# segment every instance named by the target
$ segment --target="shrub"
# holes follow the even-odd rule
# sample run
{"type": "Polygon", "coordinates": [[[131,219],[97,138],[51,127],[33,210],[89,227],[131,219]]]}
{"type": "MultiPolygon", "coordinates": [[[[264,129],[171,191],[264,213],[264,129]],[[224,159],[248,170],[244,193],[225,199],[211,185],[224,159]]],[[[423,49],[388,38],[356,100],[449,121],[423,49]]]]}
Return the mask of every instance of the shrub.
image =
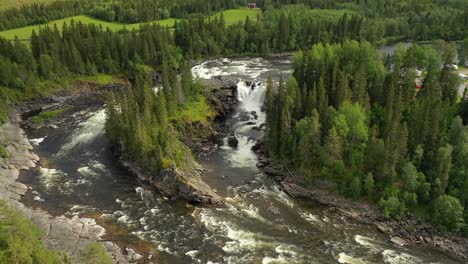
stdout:
{"type": "Polygon", "coordinates": [[[30,220],[24,217],[16,210],[11,208],[4,202],[0,200],[0,263],[39,263],[43,264],[70,263],[69,259],[67,256],[48,250],[41,242],[43,234],[30,220]]]}
{"type": "Polygon", "coordinates": [[[55,110],[44,111],[39,114],[40,115],[35,116],[31,119],[33,123],[39,124],[51,119],[55,117],[65,111],[65,109],[57,109],[55,110]]]}
{"type": "Polygon", "coordinates": [[[433,222],[439,226],[443,230],[449,231],[453,232],[458,233],[464,224],[463,215],[463,207],[458,199],[449,195],[443,195],[438,197],[434,203],[433,222]]]}
{"type": "Polygon", "coordinates": [[[387,198],[382,198],[379,202],[379,207],[382,213],[382,214],[385,218],[389,218],[400,219],[402,215],[405,211],[406,209],[404,205],[397,197],[392,196],[387,198]]]}
{"type": "Polygon", "coordinates": [[[3,158],[8,158],[9,156],[9,154],[7,150],[2,146],[0,146],[0,157],[3,158]]]}
{"type": "Polygon", "coordinates": [[[112,264],[112,259],[108,253],[107,253],[102,245],[95,242],[90,242],[87,246],[83,255],[84,261],[85,264],[112,264]]]}

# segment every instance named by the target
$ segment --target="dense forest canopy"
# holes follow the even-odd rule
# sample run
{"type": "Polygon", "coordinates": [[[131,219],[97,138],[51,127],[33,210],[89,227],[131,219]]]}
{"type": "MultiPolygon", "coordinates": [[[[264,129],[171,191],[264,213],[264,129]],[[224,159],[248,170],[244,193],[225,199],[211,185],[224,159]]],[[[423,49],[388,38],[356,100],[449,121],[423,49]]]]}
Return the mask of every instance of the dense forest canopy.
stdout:
{"type": "Polygon", "coordinates": [[[327,179],[338,192],[350,197],[364,197],[378,202],[385,216],[398,218],[408,209],[422,208],[434,212],[430,216],[435,223],[448,230],[459,232],[468,218],[466,211],[463,218],[463,206],[467,209],[468,167],[468,128],[458,115],[460,106],[456,104],[458,82],[452,68],[434,50],[415,45],[406,50],[400,49],[384,63],[378,58],[376,50],[367,42],[348,41],[341,44],[315,44],[311,50],[297,53],[294,58],[294,75],[285,82],[281,81],[276,93],[270,82],[266,99],[268,132],[267,136],[269,149],[272,156],[285,161],[311,181],[318,179],[327,179]],[[424,69],[427,73],[422,81],[422,89],[416,89],[416,69],[424,69]]]}

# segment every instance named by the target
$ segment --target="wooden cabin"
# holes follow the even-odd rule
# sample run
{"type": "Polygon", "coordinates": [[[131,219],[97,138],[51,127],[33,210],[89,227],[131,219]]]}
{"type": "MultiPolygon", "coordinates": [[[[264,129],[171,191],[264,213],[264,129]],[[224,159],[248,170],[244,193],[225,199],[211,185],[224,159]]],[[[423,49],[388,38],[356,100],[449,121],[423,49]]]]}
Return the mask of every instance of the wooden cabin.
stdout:
{"type": "Polygon", "coordinates": [[[247,8],[250,9],[255,9],[256,7],[256,3],[247,3],[247,8]]]}

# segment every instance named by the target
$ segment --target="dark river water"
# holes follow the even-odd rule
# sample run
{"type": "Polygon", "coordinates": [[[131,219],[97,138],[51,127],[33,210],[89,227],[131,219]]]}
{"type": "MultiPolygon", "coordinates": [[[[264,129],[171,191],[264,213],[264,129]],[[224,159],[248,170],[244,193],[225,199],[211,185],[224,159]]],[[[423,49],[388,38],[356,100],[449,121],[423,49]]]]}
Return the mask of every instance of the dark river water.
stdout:
{"type": "Polygon", "coordinates": [[[194,67],[192,71],[195,76],[206,79],[222,75],[239,79],[238,88],[239,106],[233,116],[227,120],[239,142],[237,149],[222,145],[212,153],[199,159],[207,171],[205,180],[226,198],[226,207],[194,206],[181,202],[170,201],[147,186],[134,180],[131,175],[114,160],[104,133],[105,111],[101,110],[89,113],[74,124],[54,130],[29,131],[28,134],[43,162],[42,167],[22,174],[21,180],[34,189],[27,196],[29,204],[42,207],[55,214],[73,215],[87,210],[102,213],[101,217],[124,227],[128,234],[145,241],[153,242],[160,263],[388,263],[458,263],[434,249],[422,247],[397,247],[389,243],[387,237],[379,233],[372,227],[351,222],[322,207],[315,204],[290,198],[256,168],[257,157],[250,149],[262,132],[256,128],[266,119],[261,110],[265,93],[265,80],[270,74],[277,82],[281,74],[285,80],[290,73],[290,61],[286,58],[271,59],[228,59],[208,61],[194,67]],[[254,89],[246,81],[254,83],[254,89]]]}

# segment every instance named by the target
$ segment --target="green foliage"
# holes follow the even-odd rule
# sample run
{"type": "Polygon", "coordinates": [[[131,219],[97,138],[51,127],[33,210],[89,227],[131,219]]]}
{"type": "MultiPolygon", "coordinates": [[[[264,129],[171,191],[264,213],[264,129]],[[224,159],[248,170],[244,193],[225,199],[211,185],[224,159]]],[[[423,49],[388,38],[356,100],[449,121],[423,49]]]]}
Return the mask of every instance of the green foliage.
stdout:
{"type": "Polygon", "coordinates": [[[459,58],[459,64],[462,66],[468,65],[468,37],[464,37],[466,38],[461,42],[460,47],[458,52],[459,58]]]}
{"type": "Polygon", "coordinates": [[[57,0],[2,0],[0,4],[0,10],[15,7],[19,7],[25,5],[30,5],[36,3],[49,3],[57,0]]]}
{"type": "Polygon", "coordinates": [[[379,202],[379,207],[382,213],[382,214],[385,218],[389,218],[400,219],[402,215],[405,211],[406,209],[404,205],[397,197],[392,196],[387,198],[382,198],[379,202]]]}
{"type": "Polygon", "coordinates": [[[447,195],[442,195],[436,199],[434,203],[433,216],[434,221],[440,228],[457,233],[463,225],[463,208],[459,200],[451,196],[447,195]]]}
{"type": "Polygon", "coordinates": [[[43,234],[32,222],[21,215],[18,211],[11,208],[4,202],[0,200],[0,263],[42,263],[47,264],[70,263],[69,259],[66,256],[47,250],[41,241],[43,234]]]}
{"type": "Polygon", "coordinates": [[[374,194],[375,185],[374,178],[372,174],[373,173],[368,173],[365,179],[364,184],[364,189],[367,194],[369,198],[372,198],[374,194]]]}
{"type": "Polygon", "coordinates": [[[204,123],[202,124],[207,124],[211,121],[215,114],[213,110],[207,103],[207,99],[201,96],[194,101],[183,104],[180,108],[174,115],[168,119],[177,123],[188,124],[199,122],[204,123]]]}
{"type": "Polygon", "coordinates": [[[10,156],[8,152],[4,147],[0,145],[0,157],[3,158],[8,158],[10,156]]]}
{"type": "MultiPolygon", "coordinates": [[[[97,19],[104,20],[108,22],[117,22],[131,24],[167,19],[171,17],[176,18],[182,18],[186,17],[191,13],[197,13],[207,15],[217,11],[224,10],[237,7],[237,1],[223,0],[190,1],[180,0],[137,0],[133,1],[119,0],[74,0],[62,1],[40,0],[29,6],[22,7],[21,9],[11,8],[1,12],[1,10],[4,5],[0,4],[0,30],[5,29],[17,28],[32,25],[39,24],[58,19],[80,15],[89,15],[97,19]],[[50,4],[40,4],[43,2],[53,2],[50,4]]],[[[6,1],[5,5],[9,5],[11,0],[3,0],[2,3],[6,1]]],[[[19,0],[18,4],[22,2],[31,0],[19,0]]]]}
{"type": "Polygon", "coordinates": [[[362,186],[361,181],[359,177],[353,177],[353,178],[349,186],[349,195],[352,197],[357,198],[361,196],[362,188],[362,186]]]}
{"type": "Polygon", "coordinates": [[[291,88],[285,89],[280,85],[277,93],[272,95],[273,88],[267,88],[267,114],[269,150],[273,157],[282,159],[303,174],[310,184],[310,177],[319,174],[323,179],[333,181],[339,192],[355,198],[365,195],[371,200],[378,201],[384,217],[399,219],[407,208],[417,212],[425,212],[438,197],[449,194],[459,200],[462,209],[468,206],[467,186],[468,168],[468,127],[463,124],[462,118],[454,116],[457,102],[453,100],[457,87],[454,71],[449,68],[453,55],[453,48],[441,42],[438,44],[444,58],[440,58],[434,50],[414,45],[406,50],[402,47],[397,48],[394,55],[387,58],[387,66],[379,59],[374,48],[368,43],[349,41],[338,45],[322,44],[313,45],[311,50],[298,52],[294,57],[293,74],[295,81],[288,81],[291,88]],[[428,70],[423,82],[423,89],[415,93],[416,68],[428,70]],[[282,141],[281,134],[289,134],[288,141],[282,141]]]}
{"type": "Polygon", "coordinates": [[[418,183],[417,181],[418,177],[418,173],[416,169],[412,163],[408,162],[403,166],[402,171],[402,175],[404,182],[405,186],[405,190],[412,192],[416,191],[418,187],[418,183]]]}
{"type": "Polygon", "coordinates": [[[86,246],[85,251],[83,254],[83,259],[85,264],[109,264],[113,263],[111,256],[105,250],[103,245],[98,243],[92,242],[91,242],[86,246]]]}
{"type": "Polygon", "coordinates": [[[173,27],[177,20],[178,19],[171,18],[142,23],[125,24],[116,22],[109,22],[98,19],[85,15],[80,15],[76,16],[73,16],[58,20],[51,21],[46,24],[35,25],[7,30],[0,32],[0,36],[5,38],[9,40],[14,40],[16,36],[21,40],[29,40],[31,37],[33,31],[38,32],[44,28],[52,28],[57,27],[61,31],[63,28],[64,24],[69,25],[73,22],[77,24],[79,23],[83,24],[90,25],[102,26],[103,30],[107,28],[113,31],[128,30],[138,30],[142,25],[146,25],[157,24],[166,27],[173,27]]]}
{"type": "Polygon", "coordinates": [[[225,24],[229,26],[229,25],[233,25],[246,20],[247,16],[251,19],[255,19],[261,14],[261,10],[259,9],[249,9],[244,8],[240,9],[233,9],[227,10],[220,12],[217,14],[213,15],[213,17],[221,17],[221,13],[224,18],[225,24]]]}
{"type": "Polygon", "coordinates": [[[213,111],[207,103],[205,98],[201,95],[203,91],[199,84],[192,82],[190,75],[183,77],[179,83],[174,69],[165,62],[163,68],[165,75],[162,88],[155,93],[149,86],[149,76],[146,68],[140,64],[130,63],[130,77],[133,86],[123,92],[110,94],[107,103],[107,109],[106,132],[111,141],[121,149],[126,159],[134,162],[147,171],[157,174],[163,169],[176,168],[188,171],[194,168],[193,157],[189,148],[178,139],[178,133],[175,127],[180,128],[185,125],[199,122],[205,125],[214,115],[213,111]],[[189,83],[184,83],[186,77],[189,83]]]}
{"type": "Polygon", "coordinates": [[[368,128],[366,122],[366,116],[361,106],[357,103],[353,104],[347,101],[341,105],[335,118],[334,126],[337,130],[342,139],[347,143],[349,148],[358,148],[367,142],[368,138],[368,128]]]}
{"type": "Polygon", "coordinates": [[[39,115],[35,116],[31,119],[33,123],[40,124],[51,119],[64,112],[66,110],[64,109],[55,109],[57,110],[52,110],[42,111],[39,115]]]}

